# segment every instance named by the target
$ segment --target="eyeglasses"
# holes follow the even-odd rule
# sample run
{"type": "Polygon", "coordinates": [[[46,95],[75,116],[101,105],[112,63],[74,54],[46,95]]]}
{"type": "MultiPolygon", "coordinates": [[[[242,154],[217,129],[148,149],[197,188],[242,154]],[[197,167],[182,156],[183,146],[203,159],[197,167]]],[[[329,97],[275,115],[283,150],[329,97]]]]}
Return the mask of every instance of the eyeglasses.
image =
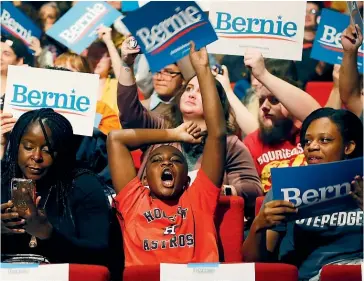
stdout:
{"type": "Polygon", "coordinates": [[[318,14],[318,10],[317,10],[313,8],[309,10],[306,10],[306,12],[307,14],[316,15],[318,14]]]}
{"type": "Polygon", "coordinates": [[[168,70],[162,70],[158,72],[155,73],[161,75],[163,77],[167,80],[171,80],[177,76],[181,74],[181,72],[176,72],[168,70]]]}
{"type": "Polygon", "coordinates": [[[280,101],[276,98],[273,96],[270,96],[266,97],[260,97],[259,100],[259,106],[262,106],[266,99],[268,99],[269,103],[272,105],[276,105],[280,103],[280,101]]]}

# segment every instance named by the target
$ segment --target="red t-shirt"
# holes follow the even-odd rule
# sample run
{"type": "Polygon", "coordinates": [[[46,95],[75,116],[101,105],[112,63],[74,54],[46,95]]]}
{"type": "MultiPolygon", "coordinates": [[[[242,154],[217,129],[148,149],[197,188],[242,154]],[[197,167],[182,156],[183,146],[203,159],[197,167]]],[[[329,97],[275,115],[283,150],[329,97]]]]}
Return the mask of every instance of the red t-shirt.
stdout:
{"type": "Polygon", "coordinates": [[[116,197],[116,209],[123,215],[119,220],[123,234],[125,257],[125,266],[167,263],[210,262],[219,262],[217,243],[217,236],[214,221],[214,214],[219,199],[220,189],[215,186],[200,168],[194,183],[186,189],[175,205],[169,205],[165,202],[151,197],[149,189],[143,186],[136,176],[116,197]]]}
{"type": "Polygon", "coordinates": [[[299,137],[299,132],[296,133],[295,138],[295,142],[285,141],[277,145],[271,146],[263,144],[259,136],[259,130],[257,130],[252,133],[246,136],[244,140],[244,143],[248,148],[253,158],[256,168],[261,179],[263,191],[265,193],[269,191],[271,187],[271,175],[270,168],[282,167],[299,166],[307,165],[300,142],[299,137]]]}

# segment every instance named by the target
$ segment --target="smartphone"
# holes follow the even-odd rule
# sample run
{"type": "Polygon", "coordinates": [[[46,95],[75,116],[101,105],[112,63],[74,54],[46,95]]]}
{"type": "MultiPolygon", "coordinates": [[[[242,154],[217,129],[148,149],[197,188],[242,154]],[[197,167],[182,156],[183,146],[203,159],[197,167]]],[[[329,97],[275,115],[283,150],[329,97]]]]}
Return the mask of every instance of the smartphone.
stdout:
{"type": "Polygon", "coordinates": [[[232,194],[232,190],[231,186],[227,185],[224,185],[224,195],[227,196],[231,196],[232,194]]]}
{"type": "Polygon", "coordinates": [[[24,195],[22,191],[22,188],[28,189],[32,197],[33,201],[35,201],[36,195],[36,188],[35,181],[27,179],[17,178],[13,178],[11,181],[11,195],[12,201],[14,205],[18,210],[22,210],[24,211],[28,208],[24,195]]]}
{"type": "Polygon", "coordinates": [[[215,70],[217,73],[218,74],[223,75],[223,69],[221,65],[218,64],[214,65],[215,69],[215,70]]]}

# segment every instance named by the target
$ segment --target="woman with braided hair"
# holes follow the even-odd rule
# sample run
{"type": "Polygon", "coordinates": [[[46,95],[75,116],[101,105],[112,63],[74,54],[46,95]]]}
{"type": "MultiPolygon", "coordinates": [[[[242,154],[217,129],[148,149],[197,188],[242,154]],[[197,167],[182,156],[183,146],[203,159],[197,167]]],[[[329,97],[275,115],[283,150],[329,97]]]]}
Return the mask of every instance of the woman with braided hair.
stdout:
{"type": "Polygon", "coordinates": [[[40,109],[25,113],[17,121],[8,138],[5,154],[2,158],[1,190],[2,195],[1,214],[1,244],[3,262],[48,262],[103,264],[107,250],[109,215],[109,207],[103,191],[103,184],[97,177],[87,170],[75,169],[75,153],[73,149],[73,132],[71,124],[66,118],[50,109],[40,109]],[[22,191],[28,207],[26,211],[17,210],[10,198],[10,187],[12,178],[23,178],[35,180],[37,194],[35,204],[27,191],[22,191]],[[32,236],[36,238],[37,246],[31,249],[29,242],[32,236]]]}

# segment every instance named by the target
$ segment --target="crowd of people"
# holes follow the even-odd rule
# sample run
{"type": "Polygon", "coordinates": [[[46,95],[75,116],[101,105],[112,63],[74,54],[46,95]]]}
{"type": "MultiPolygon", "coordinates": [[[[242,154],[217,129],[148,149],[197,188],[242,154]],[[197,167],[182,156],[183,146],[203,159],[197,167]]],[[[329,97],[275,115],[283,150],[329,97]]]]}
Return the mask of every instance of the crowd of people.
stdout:
{"type": "MultiPolygon", "coordinates": [[[[327,264],[361,264],[363,256],[363,173],[352,179],[351,196],[355,206],[342,212],[355,214],[356,223],[335,224],[332,213],[296,221],[288,218],[299,211],[292,202],[273,199],[271,168],[313,165],[363,157],[363,77],[357,69],[358,51],[363,42],[361,26],[350,24],[340,37],[343,50],[342,64],[334,66],[309,58],[323,3],[308,1],[306,11],[303,56],[300,62],[265,59],[259,51],[251,49],[240,57],[208,54],[205,47],[197,50],[191,41],[189,59],[195,73],[193,77],[186,77],[178,62],[166,66],[157,73],[151,73],[144,55],[140,54],[140,47],[132,48],[128,42],[135,39],[116,22],[110,27],[101,26],[97,31],[99,38],[79,56],[45,34],[40,39],[34,38],[30,47],[35,52],[31,55],[21,40],[11,35],[1,34],[1,211],[1,262],[78,263],[107,265],[113,271],[115,263],[122,267],[160,263],[219,262],[214,215],[220,196],[238,196],[244,198],[245,234],[241,248],[244,262],[284,262],[297,266],[301,281],[318,281],[322,267],[327,264]],[[99,74],[96,113],[102,117],[91,137],[74,135],[71,123],[52,109],[44,108],[26,112],[18,120],[9,112],[3,112],[8,70],[10,65],[44,68],[74,72],[99,74]],[[25,189],[21,191],[27,206],[24,210],[17,208],[12,201],[11,182],[15,178],[32,179],[36,184],[36,197],[25,189]],[[327,102],[323,107],[303,89],[309,81],[333,81],[333,87],[327,102]],[[143,152],[140,167],[136,167],[131,152],[138,149],[143,152]],[[256,198],[266,196],[260,212],[255,214],[256,198]],[[34,236],[37,242],[36,247],[29,247],[34,236]],[[120,233],[111,226],[117,222],[120,233]],[[117,239],[122,247],[115,247],[117,239]]],[[[17,6],[46,32],[71,6],[71,2],[48,2],[38,7],[21,1],[17,6]]],[[[120,11],[121,2],[109,2],[120,11]]],[[[118,271],[112,278],[121,278],[118,271]]]]}

